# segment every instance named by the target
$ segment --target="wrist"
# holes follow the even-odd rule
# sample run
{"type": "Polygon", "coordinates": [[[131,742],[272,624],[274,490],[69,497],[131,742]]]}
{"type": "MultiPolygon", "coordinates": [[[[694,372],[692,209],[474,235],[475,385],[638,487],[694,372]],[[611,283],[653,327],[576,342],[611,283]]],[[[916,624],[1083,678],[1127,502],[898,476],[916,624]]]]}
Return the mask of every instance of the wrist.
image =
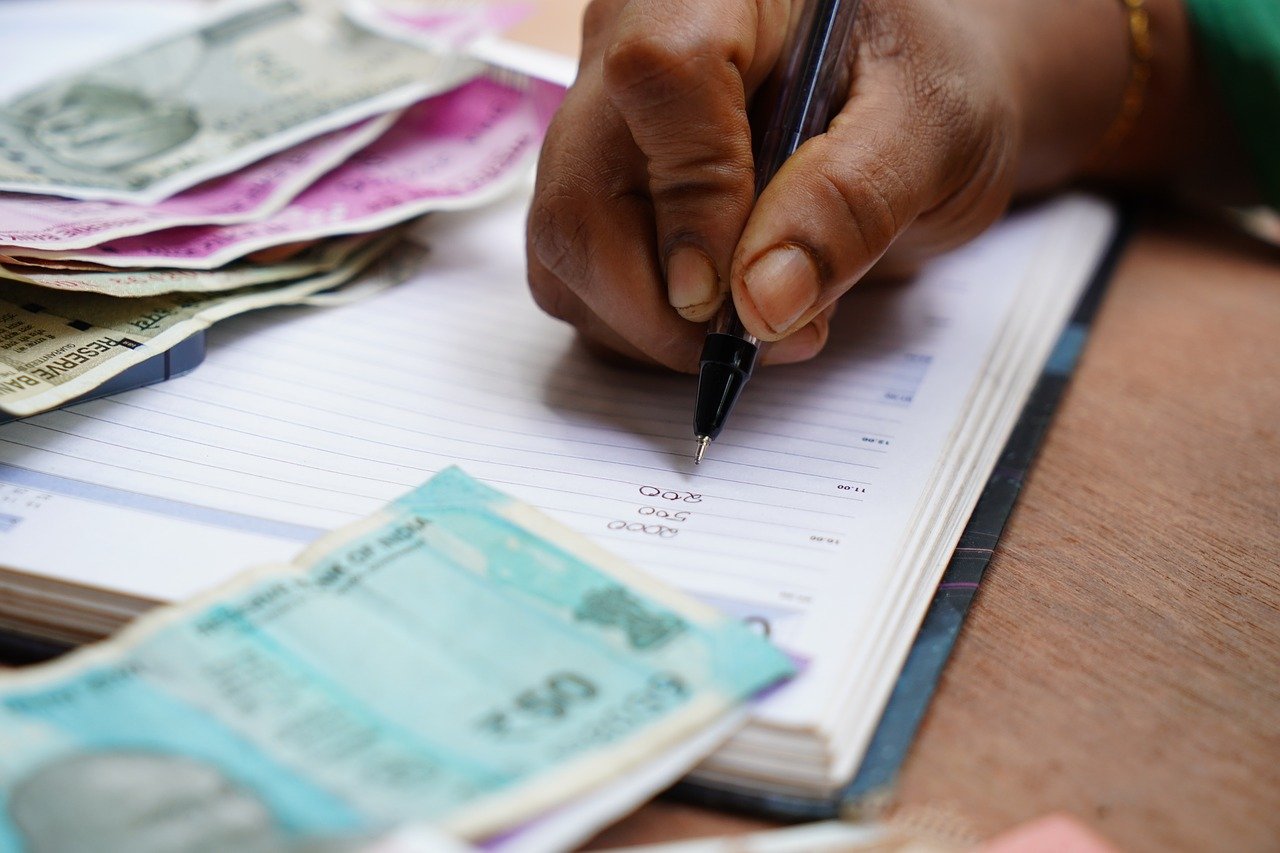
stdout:
{"type": "Polygon", "coordinates": [[[1129,45],[1120,0],[1087,0],[1026,3],[1022,0],[969,0],[982,8],[997,36],[997,48],[1009,57],[1010,81],[1018,107],[1023,142],[1016,181],[1017,194],[1041,192],[1073,180],[1084,172],[1087,162],[1114,119],[1129,72],[1129,45]]]}
{"type": "MultiPolygon", "coordinates": [[[[1141,37],[1130,33],[1128,19],[1122,15],[1121,28],[1129,37],[1130,74],[1115,104],[1115,116],[1111,128],[1123,131],[1122,135],[1106,148],[1097,150],[1085,165],[1084,176],[1103,180],[1148,183],[1173,177],[1200,146],[1201,137],[1198,130],[1204,123],[1192,119],[1195,110],[1206,116],[1211,99],[1197,89],[1196,60],[1187,16],[1182,0],[1144,0],[1149,58],[1146,63],[1139,107],[1131,122],[1126,122],[1124,98],[1132,94],[1135,40],[1141,37]]],[[[1123,11],[1124,3],[1114,0],[1123,11]]]]}
{"type": "Polygon", "coordinates": [[[1187,94],[1189,41],[1181,0],[1144,0],[1143,9],[1149,24],[1152,53],[1141,71],[1147,78],[1135,87],[1135,31],[1131,29],[1128,10],[1123,0],[1087,0],[1026,3],[1022,0],[966,0],[994,35],[994,51],[1002,58],[1018,112],[1022,142],[1015,191],[1023,194],[1040,192],[1080,178],[1145,179],[1172,172],[1178,146],[1167,144],[1187,94]]]}

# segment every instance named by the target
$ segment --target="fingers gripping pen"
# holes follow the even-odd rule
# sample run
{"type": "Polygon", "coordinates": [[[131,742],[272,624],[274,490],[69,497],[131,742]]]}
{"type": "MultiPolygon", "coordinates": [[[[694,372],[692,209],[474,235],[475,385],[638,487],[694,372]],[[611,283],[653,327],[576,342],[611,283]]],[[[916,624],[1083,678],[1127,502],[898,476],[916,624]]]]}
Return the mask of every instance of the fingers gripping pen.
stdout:
{"type": "MultiPolygon", "coordinates": [[[[755,158],[757,199],[780,168],[805,140],[825,131],[847,88],[852,58],[852,30],[860,0],[809,0],[789,38],[779,74],[760,92],[753,122],[756,126],[755,158]]],[[[694,422],[697,445],[694,462],[700,463],[711,441],[718,436],[751,375],[762,343],[744,328],[730,297],[709,328],[702,352],[694,422]]]]}

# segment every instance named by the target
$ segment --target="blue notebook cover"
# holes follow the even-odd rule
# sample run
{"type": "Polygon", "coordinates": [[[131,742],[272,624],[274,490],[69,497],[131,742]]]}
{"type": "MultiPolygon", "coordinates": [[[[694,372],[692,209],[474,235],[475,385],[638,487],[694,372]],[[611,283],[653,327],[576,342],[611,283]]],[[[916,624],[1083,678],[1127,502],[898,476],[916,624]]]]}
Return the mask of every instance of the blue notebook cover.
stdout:
{"type": "MultiPolygon", "coordinates": [[[[131,367],[89,392],[62,405],[65,407],[163,381],[183,374],[195,369],[204,359],[206,350],[206,332],[202,330],[167,350],[131,367]]],[[[18,420],[12,416],[0,413],[0,424],[18,420]]],[[[3,653],[3,646],[0,646],[0,660],[3,653]]]]}

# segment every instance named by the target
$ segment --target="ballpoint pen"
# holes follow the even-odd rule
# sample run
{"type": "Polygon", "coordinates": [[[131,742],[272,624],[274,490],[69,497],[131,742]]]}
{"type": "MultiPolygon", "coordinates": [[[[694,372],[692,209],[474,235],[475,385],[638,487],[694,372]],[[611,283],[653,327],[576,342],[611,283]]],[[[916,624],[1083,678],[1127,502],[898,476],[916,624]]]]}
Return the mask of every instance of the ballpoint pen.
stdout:
{"type": "MultiPolygon", "coordinates": [[[[757,198],[784,163],[803,142],[825,130],[845,91],[851,66],[852,30],[860,0],[811,0],[802,11],[784,52],[786,63],[757,100],[753,123],[757,127],[755,153],[755,194],[757,198]]],[[[731,295],[709,328],[701,357],[694,423],[697,445],[694,463],[700,463],[711,441],[717,437],[752,372],[762,342],[748,332],[738,317],[731,295]]]]}

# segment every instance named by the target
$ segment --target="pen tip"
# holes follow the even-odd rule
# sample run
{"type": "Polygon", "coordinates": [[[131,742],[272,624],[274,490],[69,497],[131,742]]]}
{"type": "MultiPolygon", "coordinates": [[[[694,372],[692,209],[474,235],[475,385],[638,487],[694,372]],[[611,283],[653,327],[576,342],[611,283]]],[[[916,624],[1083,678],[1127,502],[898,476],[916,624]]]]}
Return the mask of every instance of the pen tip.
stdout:
{"type": "Polygon", "coordinates": [[[697,436],[697,446],[694,459],[695,464],[700,464],[711,441],[710,437],[706,436],[697,436]]]}

